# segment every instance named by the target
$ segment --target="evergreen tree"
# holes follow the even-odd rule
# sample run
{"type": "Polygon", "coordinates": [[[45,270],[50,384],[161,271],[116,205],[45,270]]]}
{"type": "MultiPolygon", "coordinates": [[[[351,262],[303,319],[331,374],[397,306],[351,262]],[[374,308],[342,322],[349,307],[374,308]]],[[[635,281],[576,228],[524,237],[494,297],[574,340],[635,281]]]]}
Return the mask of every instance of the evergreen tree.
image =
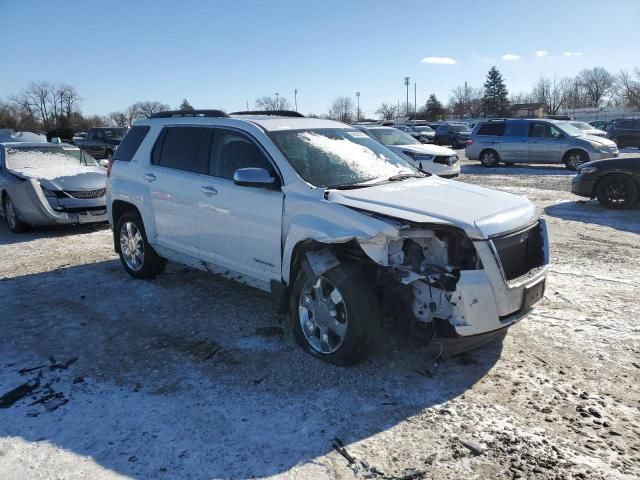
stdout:
{"type": "Polygon", "coordinates": [[[437,98],[435,94],[431,94],[428,99],[426,104],[425,111],[425,115],[426,119],[431,121],[436,120],[443,119],[445,115],[445,109],[441,102],[437,98]]]}
{"type": "Polygon", "coordinates": [[[483,103],[485,116],[494,117],[498,117],[507,116],[509,112],[509,107],[508,92],[503,78],[501,74],[494,65],[488,72],[487,79],[484,84],[484,88],[483,103]]]}
{"type": "Polygon", "coordinates": [[[189,103],[187,99],[185,98],[182,102],[178,108],[182,111],[190,111],[194,110],[193,106],[189,103]]]}

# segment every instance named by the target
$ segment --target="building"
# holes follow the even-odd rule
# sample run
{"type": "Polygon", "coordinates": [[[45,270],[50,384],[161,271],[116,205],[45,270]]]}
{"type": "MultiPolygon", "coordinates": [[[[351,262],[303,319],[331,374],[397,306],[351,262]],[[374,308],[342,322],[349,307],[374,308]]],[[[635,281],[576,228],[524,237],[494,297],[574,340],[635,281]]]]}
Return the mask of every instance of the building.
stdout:
{"type": "Polygon", "coordinates": [[[546,109],[544,103],[523,103],[521,104],[513,104],[510,108],[510,113],[511,117],[522,118],[529,118],[544,117],[546,114],[546,109]]]}

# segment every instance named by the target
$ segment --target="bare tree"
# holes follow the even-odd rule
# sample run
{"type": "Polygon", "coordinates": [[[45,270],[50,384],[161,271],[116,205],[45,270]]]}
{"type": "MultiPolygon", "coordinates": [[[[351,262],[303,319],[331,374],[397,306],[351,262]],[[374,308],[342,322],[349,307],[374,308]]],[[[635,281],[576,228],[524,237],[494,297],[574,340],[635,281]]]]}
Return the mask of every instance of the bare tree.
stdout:
{"type": "Polygon", "coordinates": [[[619,73],[617,81],[617,91],[619,95],[628,106],[640,108],[640,67],[636,67],[633,74],[631,74],[627,71],[623,70],[619,73]]]}
{"type": "Polygon", "coordinates": [[[130,127],[131,125],[127,113],[118,111],[113,112],[109,113],[108,118],[111,124],[115,126],[124,127],[130,127]]]}
{"type": "Polygon", "coordinates": [[[510,100],[511,104],[519,104],[532,103],[533,101],[531,93],[527,92],[520,91],[520,92],[513,94],[510,95],[510,100]]]}
{"type": "Polygon", "coordinates": [[[132,107],[132,112],[130,113],[135,113],[135,118],[145,118],[150,116],[154,114],[169,110],[170,106],[162,103],[158,101],[141,101],[135,103],[132,107]]]}
{"type": "Polygon", "coordinates": [[[333,101],[329,110],[329,117],[346,123],[351,123],[354,118],[354,112],[355,106],[353,101],[350,97],[344,96],[339,96],[333,101]]]}
{"type": "Polygon", "coordinates": [[[578,76],[578,81],[583,88],[589,106],[594,107],[598,107],[606,95],[612,93],[615,83],[615,76],[602,67],[597,67],[590,69],[585,69],[580,72],[578,76]]]}
{"type": "Polygon", "coordinates": [[[460,118],[469,117],[478,117],[482,115],[482,102],[483,90],[480,88],[475,88],[466,84],[458,86],[451,91],[451,96],[449,100],[448,107],[452,113],[460,118]]]}
{"type": "Polygon", "coordinates": [[[393,120],[397,113],[397,106],[393,104],[389,103],[382,103],[375,113],[379,115],[382,120],[393,120]]]}
{"type": "Polygon", "coordinates": [[[555,76],[551,79],[541,76],[533,88],[531,95],[533,101],[544,104],[547,113],[555,115],[566,102],[572,93],[573,81],[569,78],[563,78],[559,79],[555,76]]]}
{"type": "Polygon", "coordinates": [[[264,96],[259,98],[255,100],[256,110],[272,111],[283,110],[287,110],[291,108],[290,102],[285,98],[278,96],[268,97],[270,96],[264,96]]]}

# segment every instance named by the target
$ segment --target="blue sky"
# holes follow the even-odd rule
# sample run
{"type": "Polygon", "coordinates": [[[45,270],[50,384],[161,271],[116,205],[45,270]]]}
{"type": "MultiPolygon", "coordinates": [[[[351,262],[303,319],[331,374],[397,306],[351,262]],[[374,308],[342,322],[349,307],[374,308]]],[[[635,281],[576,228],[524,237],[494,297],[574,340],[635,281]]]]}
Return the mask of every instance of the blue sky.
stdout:
{"type": "Polygon", "coordinates": [[[244,109],[247,101],[277,92],[293,101],[293,90],[297,87],[300,112],[325,113],[333,97],[361,92],[361,110],[372,114],[380,103],[405,99],[404,75],[417,83],[418,103],[423,103],[432,91],[445,102],[451,89],[465,81],[480,87],[492,63],[499,67],[511,92],[528,89],[540,75],[573,75],[584,67],[603,66],[614,72],[640,65],[640,0],[526,1],[417,1],[303,0],[133,1],[112,0],[108,2],[0,0],[0,42],[4,67],[0,79],[0,99],[21,90],[32,80],[62,81],[74,85],[83,97],[82,112],[106,114],[140,100],[158,100],[176,107],[185,96],[196,108],[244,109]]]}

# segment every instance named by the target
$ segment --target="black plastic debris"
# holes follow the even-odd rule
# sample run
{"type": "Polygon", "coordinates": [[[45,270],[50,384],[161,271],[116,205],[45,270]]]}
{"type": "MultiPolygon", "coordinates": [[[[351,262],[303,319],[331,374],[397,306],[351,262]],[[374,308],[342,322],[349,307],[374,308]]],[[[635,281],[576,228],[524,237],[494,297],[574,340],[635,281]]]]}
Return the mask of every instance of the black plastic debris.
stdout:
{"type": "Polygon", "coordinates": [[[11,406],[24,397],[28,396],[36,389],[40,386],[40,378],[35,378],[7,392],[0,397],[0,408],[7,408],[11,406]]]}
{"type": "Polygon", "coordinates": [[[333,448],[341,455],[345,458],[350,465],[355,464],[356,462],[355,458],[350,455],[347,451],[341,439],[335,436],[332,442],[333,448]]]}
{"type": "Polygon", "coordinates": [[[50,370],[62,370],[67,369],[67,368],[78,360],[78,357],[73,357],[65,362],[59,362],[61,363],[56,362],[54,358],[50,356],[50,360],[53,360],[51,365],[49,366],[50,370]]]}

